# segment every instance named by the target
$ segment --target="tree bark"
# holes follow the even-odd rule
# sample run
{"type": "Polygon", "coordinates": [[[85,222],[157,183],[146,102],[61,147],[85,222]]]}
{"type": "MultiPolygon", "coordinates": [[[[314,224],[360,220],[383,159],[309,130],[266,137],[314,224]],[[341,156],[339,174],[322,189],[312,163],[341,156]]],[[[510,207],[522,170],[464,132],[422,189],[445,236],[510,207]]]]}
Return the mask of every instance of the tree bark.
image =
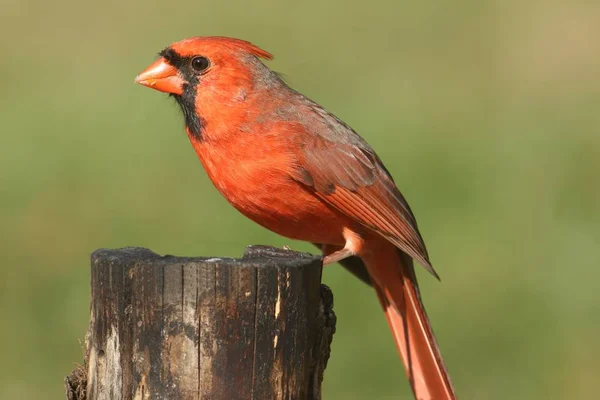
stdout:
{"type": "Polygon", "coordinates": [[[311,255],[259,246],[250,246],[242,259],[160,256],[143,248],[102,249],[92,253],[92,291],[90,324],[86,339],[85,365],[66,379],[67,399],[113,400],[128,399],[258,399],[320,399],[321,385],[335,327],[335,316],[332,310],[333,298],[329,289],[320,283],[322,266],[320,258],[311,255]]]}

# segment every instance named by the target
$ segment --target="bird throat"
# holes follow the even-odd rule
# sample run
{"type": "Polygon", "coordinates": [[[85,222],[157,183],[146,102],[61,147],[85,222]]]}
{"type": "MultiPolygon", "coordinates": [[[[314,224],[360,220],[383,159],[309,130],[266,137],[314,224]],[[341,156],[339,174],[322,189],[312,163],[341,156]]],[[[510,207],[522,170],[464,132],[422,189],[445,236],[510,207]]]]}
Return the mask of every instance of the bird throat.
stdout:
{"type": "Polygon", "coordinates": [[[196,97],[196,89],[197,81],[195,82],[188,82],[184,84],[182,95],[171,95],[179,105],[183,114],[186,127],[189,133],[193,139],[200,141],[202,140],[202,128],[204,124],[204,120],[197,114],[195,103],[196,97]]]}
{"type": "Polygon", "coordinates": [[[189,66],[192,57],[184,57],[171,48],[166,48],[158,54],[163,57],[169,64],[178,69],[183,77],[185,82],[182,88],[183,90],[181,95],[177,94],[170,94],[176,101],[179,105],[183,113],[186,127],[191,137],[198,141],[202,140],[202,136],[201,132],[204,121],[197,113],[195,106],[196,96],[196,92],[199,81],[198,75],[185,66],[189,66]]]}

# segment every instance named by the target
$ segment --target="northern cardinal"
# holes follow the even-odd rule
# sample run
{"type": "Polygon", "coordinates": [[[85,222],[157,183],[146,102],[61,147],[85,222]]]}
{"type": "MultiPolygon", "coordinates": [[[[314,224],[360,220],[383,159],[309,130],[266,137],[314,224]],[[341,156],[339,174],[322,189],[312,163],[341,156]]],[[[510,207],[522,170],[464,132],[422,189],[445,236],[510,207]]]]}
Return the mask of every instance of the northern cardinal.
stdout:
{"type": "Polygon", "coordinates": [[[413,258],[437,278],[413,214],[389,173],[372,148],[350,127],[319,105],[292,89],[259,59],[273,59],[271,54],[246,41],[223,37],[195,37],[175,43],[160,52],[159,58],[136,78],[136,82],[171,95],[183,111],[187,135],[209,177],[221,194],[245,216],[268,229],[286,237],[316,243],[322,248],[324,265],[344,260],[355,274],[373,285],[386,315],[416,398],[441,400],[456,398],[421,300],[413,264],[413,258]]]}

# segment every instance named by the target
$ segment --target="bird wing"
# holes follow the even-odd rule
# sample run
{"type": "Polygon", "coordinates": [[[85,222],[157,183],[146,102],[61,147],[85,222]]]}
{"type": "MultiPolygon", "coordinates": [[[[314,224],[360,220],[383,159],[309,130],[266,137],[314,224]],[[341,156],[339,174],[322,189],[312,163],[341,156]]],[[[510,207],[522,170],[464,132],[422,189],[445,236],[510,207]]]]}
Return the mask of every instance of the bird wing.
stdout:
{"type": "Polygon", "coordinates": [[[322,120],[327,124],[313,124],[302,137],[302,143],[297,144],[302,149],[293,178],[311,188],[318,197],[329,205],[368,228],[378,233],[421,264],[436,277],[439,277],[430,263],[425,245],[417,227],[416,220],[405,199],[397,188],[392,178],[370,146],[357,134],[342,122],[330,114],[325,114],[321,111],[322,120]],[[330,134],[326,135],[315,133],[315,129],[322,132],[324,128],[330,134]]]}

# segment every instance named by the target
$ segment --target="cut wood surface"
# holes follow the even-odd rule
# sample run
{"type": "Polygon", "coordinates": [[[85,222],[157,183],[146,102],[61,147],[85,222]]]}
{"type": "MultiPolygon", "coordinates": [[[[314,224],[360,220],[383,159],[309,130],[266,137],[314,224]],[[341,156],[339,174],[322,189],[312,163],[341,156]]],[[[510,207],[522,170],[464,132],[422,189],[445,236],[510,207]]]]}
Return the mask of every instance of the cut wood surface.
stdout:
{"type": "Polygon", "coordinates": [[[333,298],[328,288],[321,285],[321,260],[317,256],[261,246],[249,246],[243,259],[160,256],[144,248],[102,249],[92,253],[91,285],[92,289],[90,322],[86,340],[85,364],[66,379],[67,399],[212,399],[320,399],[321,384],[335,327],[335,316],[332,310],[333,298]]]}

